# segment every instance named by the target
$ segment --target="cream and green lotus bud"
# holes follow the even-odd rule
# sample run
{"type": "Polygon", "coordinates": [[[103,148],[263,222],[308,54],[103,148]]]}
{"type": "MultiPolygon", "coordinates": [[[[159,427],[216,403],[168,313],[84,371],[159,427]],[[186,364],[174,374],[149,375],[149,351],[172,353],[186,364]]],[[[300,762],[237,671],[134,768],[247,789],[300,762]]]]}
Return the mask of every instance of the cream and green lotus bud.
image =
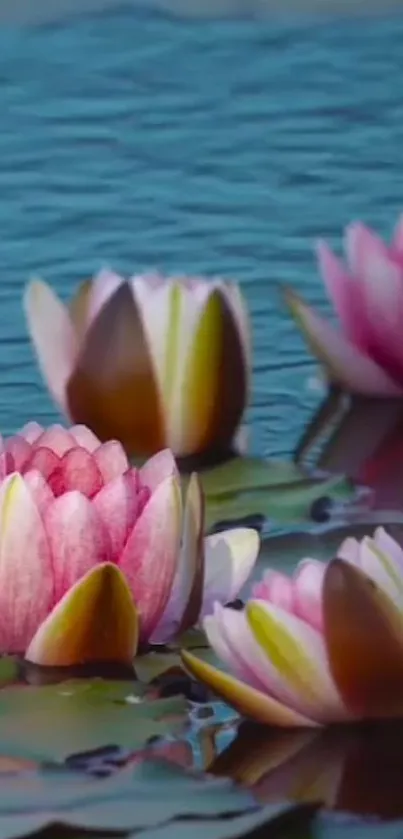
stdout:
{"type": "Polygon", "coordinates": [[[69,419],[89,426],[101,440],[115,439],[120,441],[129,455],[147,457],[167,446],[177,458],[214,453],[220,455],[236,447],[241,420],[248,401],[251,361],[251,345],[248,313],[244,299],[237,285],[219,280],[179,277],[164,278],[157,275],[136,276],[128,280],[104,270],[94,279],[83,284],[67,309],[49,286],[38,280],[29,284],[25,298],[25,308],[29,329],[43,375],[56,402],[69,419]]]}

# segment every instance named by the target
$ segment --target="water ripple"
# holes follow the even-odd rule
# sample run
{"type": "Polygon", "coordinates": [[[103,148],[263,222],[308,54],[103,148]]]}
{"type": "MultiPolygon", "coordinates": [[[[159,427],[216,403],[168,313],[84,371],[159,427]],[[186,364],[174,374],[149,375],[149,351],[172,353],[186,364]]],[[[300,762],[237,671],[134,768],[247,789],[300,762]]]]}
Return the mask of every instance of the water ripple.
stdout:
{"type": "Polygon", "coordinates": [[[257,448],[268,453],[289,451],[318,395],[306,385],[315,367],[285,313],[278,288],[280,282],[292,283],[323,308],[327,307],[312,255],[313,239],[324,235],[337,244],[344,222],[361,216],[386,233],[401,207],[401,151],[403,143],[403,103],[400,80],[403,19],[399,17],[299,27],[260,21],[211,21],[199,23],[141,14],[132,9],[47,27],[9,30],[0,36],[0,83],[2,111],[0,142],[0,254],[2,269],[0,320],[0,428],[10,432],[33,414],[48,421],[54,412],[39,378],[28,343],[20,303],[24,283],[31,273],[43,273],[66,298],[76,282],[107,262],[126,272],[150,267],[224,274],[239,278],[250,303],[256,329],[255,400],[251,412],[257,448]]]}

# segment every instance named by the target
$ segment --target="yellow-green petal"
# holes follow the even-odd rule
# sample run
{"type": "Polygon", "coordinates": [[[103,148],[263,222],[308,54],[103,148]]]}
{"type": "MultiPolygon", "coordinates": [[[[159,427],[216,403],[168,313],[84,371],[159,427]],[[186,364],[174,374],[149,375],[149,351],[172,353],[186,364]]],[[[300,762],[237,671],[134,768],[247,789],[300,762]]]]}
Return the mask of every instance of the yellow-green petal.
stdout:
{"type": "Polygon", "coordinates": [[[110,563],[97,566],[80,579],[63,597],[37,631],[26,652],[26,659],[35,664],[54,667],[71,666],[96,662],[111,662],[130,664],[136,651],[138,639],[138,622],[137,611],[129,588],[123,575],[116,566],[110,563]]]}
{"type": "Polygon", "coordinates": [[[247,374],[241,334],[233,314],[223,293],[215,289],[209,296],[201,314],[198,323],[185,365],[181,385],[182,392],[180,425],[182,430],[182,454],[202,452],[212,449],[220,450],[230,445],[239,425],[247,400],[247,374]]]}
{"type": "Polygon", "coordinates": [[[230,675],[199,659],[188,651],[182,651],[181,655],[183,663],[189,672],[242,715],[264,724],[285,727],[312,727],[316,725],[314,721],[300,714],[269,696],[253,688],[230,675]]]}

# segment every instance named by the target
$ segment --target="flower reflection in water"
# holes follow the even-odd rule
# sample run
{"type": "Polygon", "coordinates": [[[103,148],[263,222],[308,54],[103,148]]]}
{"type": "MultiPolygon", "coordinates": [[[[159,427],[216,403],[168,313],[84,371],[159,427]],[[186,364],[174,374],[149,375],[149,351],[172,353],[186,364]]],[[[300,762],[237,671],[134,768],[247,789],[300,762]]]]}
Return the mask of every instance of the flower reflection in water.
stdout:
{"type": "Polygon", "coordinates": [[[241,725],[235,738],[228,748],[218,755],[208,768],[215,775],[228,776],[250,787],[261,804],[287,799],[302,803],[318,802],[330,809],[368,817],[373,816],[385,819],[401,818],[403,814],[403,800],[401,786],[403,775],[403,722],[355,727],[334,727],[320,732],[306,731],[283,731],[268,729],[249,723],[241,725]]]}

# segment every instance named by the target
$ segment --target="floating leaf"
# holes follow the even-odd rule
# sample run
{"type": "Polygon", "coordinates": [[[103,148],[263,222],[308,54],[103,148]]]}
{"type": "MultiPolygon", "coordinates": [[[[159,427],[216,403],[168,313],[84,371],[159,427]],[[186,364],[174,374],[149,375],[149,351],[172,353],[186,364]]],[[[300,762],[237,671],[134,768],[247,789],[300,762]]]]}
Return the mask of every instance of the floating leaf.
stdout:
{"type": "Polygon", "coordinates": [[[4,656],[0,658],[0,688],[8,684],[18,681],[20,673],[20,664],[17,658],[10,656],[4,656]]]}
{"type": "Polygon", "coordinates": [[[285,485],[301,480],[302,470],[291,461],[267,461],[261,458],[253,457],[237,457],[211,469],[202,471],[200,476],[204,490],[207,496],[215,496],[226,495],[251,490],[265,489],[271,487],[285,485]]]}
{"type": "Polygon", "coordinates": [[[136,673],[141,682],[147,684],[158,678],[163,674],[171,670],[176,670],[183,671],[183,667],[180,655],[180,650],[184,649],[197,650],[197,655],[201,658],[213,664],[217,664],[217,659],[213,651],[209,645],[206,636],[202,630],[190,630],[180,636],[175,644],[171,644],[160,648],[155,647],[143,655],[137,656],[135,663],[136,673]]]}
{"type": "Polygon", "coordinates": [[[57,772],[46,769],[33,773],[25,773],[3,779],[0,788],[0,839],[22,836],[55,824],[90,830],[119,831],[133,831],[163,824],[177,817],[200,817],[207,818],[240,813],[256,813],[257,807],[250,793],[239,789],[228,779],[208,779],[188,774],[178,767],[165,762],[139,761],[136,765],[113,776],[105,779],[94,779],[85,775],[61,770],[57,772]]]}
{"type": "Polygon", "coordinates": [[[228,495],[206,496],[206,527],[211,528],[219,522],[240,522],[248,516],[257,515],[277,524],[299,524],[307,521],[312,523],[314,519],[312,512],[313,506],[318,500],[325,497],[329,503],[329,514],[331,509],[331,502],[343,503],[353,498],[354,492],[350,483],[340,476],[334,476],[324,480],[309,478],[302,478],[292,483],[275,485],[257,490],[228,495]]]}
{"type": "Polygon", "coordinates": [[[175,729],[182,724],[187,707],[186,698],[179,696],[169,699],[150,702],[143,698],[144,687],[137,682],[109,682],[100,680],[66,682],[62,684],[43,687],[11,687],[0,690],[0,753],[10,756],[19,756],[41,760],[62,760],[74,752],[85,751],[113,744],[130,749],[139,748],[151,737],[159,736],[175,729]]]}
{"type": "MultiPolygon", "coordinates": [[[[307,557],[327,561],[334,557],[341,543],[348,537],[354,537],[360,540],[373,531],[376,526],[382,525],[399,543],[403,544],[403,516],[397,517],[398,524],[385,513],[371,523],[367,521],[357,522],[347,525],[342,525],[324,530],[308,531],[280,534],[265,538],[262,542],[261,550],[257,564],[254,570],[253,579],[259,579],[266,568],[273,568],[291,573],[299,561],[307,557]]],[[[249,594],[251,579],[246,587],[245,594],[249,594]]]]}
{"type": "MultiPolygon", "coordinates": [[[[280,803],[267,806],[259,810],[245,815],[216,819],[188,819],[182,822],[175,820],[168,824],[132,835],[129,839],[190,839],[207,839],[238,839],[250,837],[270,837],[274,839],[279,836],[289,839],[291,836],[291,828],[297,825],[304,831],[303,835],[304,839],[309,839],[308,832],[313,815],[311,810],[293,807],[290,803],[280,803]]],[[[292,834],[297,839],[295,833],[292,834]]]]}
{"type": "Polygon", "coordinates": [[[341,816],[335,816],[327,814],[320,814],[315,821],[313,833],[313,839],[402,839],[403,833],[403,820],[385,824],[383,821],[373,821],[366,819],[353,819],[347,815],[341,816]]]}
{"type": "MultiPolygon", "coordinates": [[[[290,461],[273,461],[250,457],[236,457],[214,468],[200,471],[199,475],[206,499],[205,517],[207,530],[214,529],[217,524],[246,523],[250,519],[272,520],[281,523],[296,524],[306,521],[312,521],[311,510],[316,500],[326,496],[338,503],[345,503],[354,497],[355,491],[351,482],[339,476],[321,477],[311,475],[305,470],[290,461]]],[[[185,475],[182,479],[183,487],[187,485],[188,479],[185,475]]]]}

